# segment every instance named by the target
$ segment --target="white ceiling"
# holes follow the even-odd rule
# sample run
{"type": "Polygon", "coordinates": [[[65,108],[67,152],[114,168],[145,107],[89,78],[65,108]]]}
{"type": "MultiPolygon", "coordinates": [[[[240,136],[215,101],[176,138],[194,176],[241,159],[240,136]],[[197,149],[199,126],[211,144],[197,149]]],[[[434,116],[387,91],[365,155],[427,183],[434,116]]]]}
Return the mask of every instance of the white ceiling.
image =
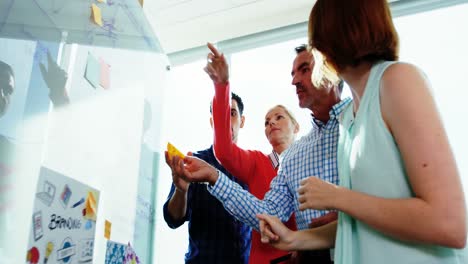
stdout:
{"type": "Polygon", "coordinates": [[[171,53],[203,45],[207,42],[217,42],[247,35],[302,22],[307,21],[311,9],[316,0],[146,0],[144,4],[144,9],[165,53],[171,53]]]}

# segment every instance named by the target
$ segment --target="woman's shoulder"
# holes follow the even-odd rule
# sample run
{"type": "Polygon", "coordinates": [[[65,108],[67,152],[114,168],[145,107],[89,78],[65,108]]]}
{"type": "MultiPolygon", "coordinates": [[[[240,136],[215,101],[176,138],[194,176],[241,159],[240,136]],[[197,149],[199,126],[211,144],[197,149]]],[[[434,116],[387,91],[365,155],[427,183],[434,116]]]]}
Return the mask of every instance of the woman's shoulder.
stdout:
{"type": "Polygon", "coordinates": [[[413,64],[404,62],[398,62],[392,64],[387,68],[383,74],[381,82],[381,88],[382,98],[387,98],[400,95],[403,93],[408,95],[417,90],[417,87],[429,87],[428,83],[426,82],[427,78],[420,68],[413,64]]]}
{"type": "Polygon", "coordinates": [[[424,74],[419,67],[413,64],[405,62],[397,62],[393,63],[387,67],[382,76],[382,81],[385,83],[391,83],[389,84],[400,82],[408,82],[412,78],[420,78],[426,79],[424,74]]]}

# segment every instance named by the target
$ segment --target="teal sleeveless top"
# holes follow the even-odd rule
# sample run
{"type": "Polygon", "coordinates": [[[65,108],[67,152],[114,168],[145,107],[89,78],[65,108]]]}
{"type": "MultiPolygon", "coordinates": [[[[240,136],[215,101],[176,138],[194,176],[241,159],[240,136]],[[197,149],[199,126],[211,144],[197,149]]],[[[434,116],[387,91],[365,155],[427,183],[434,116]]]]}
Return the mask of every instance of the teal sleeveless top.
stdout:
{"type": "MultiPolygon", "coordinates": [[[[352,103],[347,107],[340,119],[340,137],[338,149],[338,169],[340,180],[340,186],[371,195],[387,198],[400,198],[413,197],[414,195],[408,180],[403,161],[395,140],[387,128],[381,115],[380,98],[380,81],[385,70],[395,62],[379,62],[372,67],[360,105],[356,115],[354,116],[352,103]]],[[[464,250],[458,250],[439,246],[403,241],[390,237],[355,219],[344,213],[339,212],[337,236],[335,246],[335,264],[372,264],[417,263],[425,264],[452,263],[457,264],[468,263],[464,250]]]]}

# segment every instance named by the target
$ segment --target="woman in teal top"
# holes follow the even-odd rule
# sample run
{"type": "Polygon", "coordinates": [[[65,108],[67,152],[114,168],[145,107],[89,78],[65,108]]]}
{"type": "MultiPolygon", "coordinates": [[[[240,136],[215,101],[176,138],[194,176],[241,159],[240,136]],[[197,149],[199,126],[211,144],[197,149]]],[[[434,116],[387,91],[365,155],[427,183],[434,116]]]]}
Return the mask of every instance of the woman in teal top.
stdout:
{"type": "Polygon", "coordinates": [[[300,209],[334,209],[339,211],[339,221],[323,227],[304,231],[293,232],[284,228],[278,220],[270,216],[258,215],[261,221],[262,241],[271,243],[281,249],[315,249],[335,246],[335,263],[371,264],[380,263],[468,263],[463,255],[467,237],[465,200],[458,171],[447,137],[424,75],[413,65],[398,62],[398,39],[386,0],[318,0],[312,10],[309,22],[309,40],[315,60],[313,79],[315,83],[334,82],[341,78],[351,87],[353,102],[341,117],[340,136],[338,159],[340,186],[335,186],[313,177],[304,180],[299,190],[300,209]]]}

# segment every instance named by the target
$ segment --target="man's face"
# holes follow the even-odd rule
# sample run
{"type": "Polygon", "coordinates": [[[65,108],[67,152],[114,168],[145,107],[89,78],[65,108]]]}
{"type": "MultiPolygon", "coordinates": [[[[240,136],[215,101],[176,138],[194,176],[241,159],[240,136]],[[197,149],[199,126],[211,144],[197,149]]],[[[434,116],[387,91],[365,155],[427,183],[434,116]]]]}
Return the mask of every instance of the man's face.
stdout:
{"type": "Polygon", "coordinates": [[[319,89],[313,85],[311,76],[312,74],[312,70],[314,66],[314,62],[312,54],[306,51],[298,53],[293,63],[293,67],[291,72],[292,80],[292,85],[296,86],[296,92],[299,102],[299,106],[302,108],[307,108],[312,110],[313,105],[321,102],[321,98],[323,98],[325,91],[321,88],[319,89]]]}
{"type": "Polygon", "coordinates": [[[239,129],[243,127],[245,118],[244,116],[241,116],[238,106],[237,101],[233,99],[232,98],[231,105],[231,123],[232,141],[237,144],[239,129]]]}
{"type": "Polygon", "coordinates": [[[4,115],[5,114],[7,110],[11,100],[11,96],[14,90],[15,84],[13,75],[8,71],[1,71],[0,74],[0,117],[4,115]]]}

